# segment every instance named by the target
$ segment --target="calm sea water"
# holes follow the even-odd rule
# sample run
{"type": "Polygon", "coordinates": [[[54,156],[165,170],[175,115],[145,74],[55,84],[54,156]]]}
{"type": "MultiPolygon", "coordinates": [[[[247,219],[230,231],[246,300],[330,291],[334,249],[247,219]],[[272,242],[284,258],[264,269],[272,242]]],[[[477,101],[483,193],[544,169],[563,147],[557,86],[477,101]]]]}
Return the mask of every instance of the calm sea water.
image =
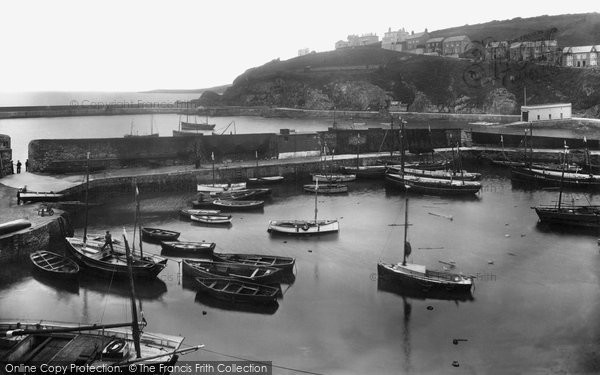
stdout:
{"type": "MultiPolygon", "coordinates": [[[[263,211],[234,214],[232,227],[220,228],[197,225],[180,219],[176,210],[188,206],[193,196],[184,194],[142,194],[141,206],[144,225],[181,231],[181,239],[215,241],[218,251],[271,253],[295,257],[297,262],[295,282],[282,286],[284,294],[276,309],[239,311],[207,299],[179,281],[178,262],[172,261],[154,283],[137,283],[149,331],[185,335],[187,345],[203,344],[212,351],[257,360],[273,361],[275,365],[328,374],[427,374],[598,373],[600,294],[598,275],[600,259],[595,233],[554,232],[537,224],[537,218],[530,206],[556,200],[556,191],[523,191],[512,186],[505,170],[480,169],[485,175],[482,194],[472,199],[450,199],[412,195],[409,204],[409,237],[413,250],[412,261],[436,269],[443,267],[442,262],[456,261],[458,271],[478,276],[472,300],[458,301],[403,295],[378,288],[376,263],[381,260],[392,262],[400,260],[403,228],[395,225],[404,221],[404,195],[377,181],[351,183],[348,195],[319,197],[320,218],[340,218],[340,234],[302,239],[269,235],[266,231],[270,219],[312,218],[315,198],[301,191],[301,182],[276,186],[263,211]],[[456,345],[452,339],[467,339],[456,345]]],[[[84,278],[76,288],[66,288],[32,276],[26,264],[4,268],[0,275],[0,318],[52,319],[65,321],[110,322],[129,320],[127,290],[124,284],[84,278]]],[[[114,197],[90,211],[90,231],[121,233],[123,227],[132,230],[134,205],[130,196],[114,197]]],[[[184,359],[223,360],[229,359],[218,354],[200,351],[184,359]]],[[[575,195],[576,199],[598,202],[598,196],[575,195]]],[[[159,253],[158,245],[144,244],[144,251],[159,253]]],[[[74,219],[79,235],[84,221],[81,214],[74,219]]],[[[278,367],[273,373],[288,374],[295,373],[278,367]]]]}
{"type": "Polygon", "coordinates": [[[65,92],[57,91],[55,92],[0,92],[0,107],[21,106],[46,106],[65,105],[84,104],[91,105],[127,103],[131,104],[144,103],[156,103],[171,104],[177,101],[188,101],[192,99],[198,99],[201,94],[165,93],[133,92],[65,92]]]}

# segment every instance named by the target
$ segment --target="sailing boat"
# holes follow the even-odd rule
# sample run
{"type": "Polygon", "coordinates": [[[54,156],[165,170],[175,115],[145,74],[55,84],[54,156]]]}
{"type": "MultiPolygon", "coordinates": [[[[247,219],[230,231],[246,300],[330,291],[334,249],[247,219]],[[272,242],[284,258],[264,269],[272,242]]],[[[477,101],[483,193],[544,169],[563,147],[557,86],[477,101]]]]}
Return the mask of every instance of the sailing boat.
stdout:
{"type": "Polygon", "coordinates": [[[536,212],[541,222],[551,224],[558,224],[562,225],[592,228],[600,228],[600,206],[585,205],[573,205],[564,207],[562,202],[564,179],[567,160],[568,148],[565,141],[564,150],[564,162],[561,177],[559,194],[557,206],[542,206],[532,207],[536,212]]]}
{"type": "Polygon", "coordinates": [[[456,291],[470,291],[474,283],[471,278],[463,275],[442,271],[437,271],[427,270],[426,266],[422,265],[407,263],[406,259],[411,253],[411,244],[407,241],[408,219],[408,197],[405,201],[404,245],[403,262],[395,264],[378,263],[378,280],[384,280],[388,282],[394,282],[403,287],[410,288],[415,288],[423,290],[456,291]]]}
{"type": "Polygon", "coordinates": [[[130,130],[130,134],[125,134],[124,136],[125,138],[136,137],[159,137],[159,133],[154,133],[153,130],[153,124],[154,122],[153,115],[151,115],[151,125],[150,134],[137,134],[139,133],[134,134],[133,131],[133,120],[131,121],[130,130]]]}
{"type": "Polygon", "coordinates": [[[316,181],[315,196],[314,220],[270,220],[267,232],[272,233],[278,233],[294,235],[305,235],[331,233],[339,231],[339,223],[337,219],[318,219],[318,209],[317,205],[318,203],[319,182],[316,181]]]}
{"type": "Polygon", "coordinates": [[[154,333],[142,332],[146,324],[145,319],[138,321],[132,265],[134,261],[130,253],[125,232],[124,238],[128,268],[132,321],[127,323],[101,324],[60,323],[48,321],[0,320],[0,363],[15,363],[21,365],[45,365],[69,366],[70,372],[105,372],[136,372],[134,364],[154,366],[150,373],[165,373],[165,369],[159,365],[174,365],[180,356],[197,350],[204,345],[181,349],[183,337],[154,333]],[[132,330],[124,329],[129,326],[132,330]]]}
{"type": "MultiPolygon", "coordinates": [[[[87,156],[86,180],[85,199],[86,203],[84,233],[82,238],[69,237],[65,239],[67,243],[66,251],[78,264],[82,268],[102,276],[111,277],[127,277],[128,273],[128,267],[125,248],[121,245],[113,244],[114,251],[109,252],[110,248],[102,249],[104,242],[87,238],[88,210],[89,170],[89,162],[90,154],[88,151],[87,156]]],[[[134,278],[154,278],[166,267],[167,259],[156,256],[144,256],[141,254],[132,254],[133,262],[131,266],[134,278]]]]}
{"type": "Polygon", "coordinates": [[[481,188],[481,183],[476,181],[466,181],[464,175],[464,171],[460,170],[461,179],[456,179],[451,176],[449,178],[433,177],[425,177],[422,175],[417,175],[409,174],[405,167],[404,127],[405,121],[401,120],[401,130],[400,134],[401,146],[401,161],[400,170],[394,169],[388,169],[385,175],[386,181],[403,189],[410,189],[410,191],[423,194],[442,195],[459,195],[476,194],[481,188]]]}
{"type": "Polygon", "coordinates": [[[204,123],[197,123],[196,118],[196,116],[194,116],[194,123],[189,122],[189,117],[186,122],[181,122],[180,125],[180,130],[212,130],[215,128],[216,124],[209,124],[208,121],[208,114],[206,114],[206,119],[204,123]]]}
{"type": "MultiPolygon", "coordinates": [[[[215,152],[211,153],[212,167],[212,184],[197,184],[197,191],[201,193],[215,193],[229,191],[242,190],[246,189],[246,182],[232,183],[215,184],[215,160],[214,153],[215,152]]],[[[215,200],[212,198],[211,203],[215,200]]]]}

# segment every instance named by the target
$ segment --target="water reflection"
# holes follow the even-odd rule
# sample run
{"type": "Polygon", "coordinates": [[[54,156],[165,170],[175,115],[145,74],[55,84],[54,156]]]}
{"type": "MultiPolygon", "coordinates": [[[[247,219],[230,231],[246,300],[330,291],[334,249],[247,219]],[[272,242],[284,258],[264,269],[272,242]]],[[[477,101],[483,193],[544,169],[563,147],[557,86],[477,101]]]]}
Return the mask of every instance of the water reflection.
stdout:
{"type": "MultiPolygon", "coordinates": [[[[114,295],[126,298],[130,298],[129,281],[127,280],[116,279],[112,280],[104,278],[97,278],[84,272],[83,274],[80,274],[79,283],[81,288],[93,291],[98,293],[101,295],[114,295]]],[[[159,279],[151,279],[135,283],[135,291],[137,299],[146,300],[156,300],[168,291],[166,283],[159,279]]]]}
{"type": "Polygon", "coordinates": [[[381,279],[378,279],[378,290],[399,295],[404,299],[409,298],[420,300],[441,300],[461,302],[471,302],[475,300],[471,291],[443,291],[439,290],[410,288],[393,281],[381,279]]]}
{"type": "Polygon", "coordinates": [[[267,304],[259,304],[257,305],[249,303],[232,302],[220,300],[202,292],[198,292],[195,298],[195,302],[206,306],[218,309],[232,311],[272,315],[278,310],[279,306],[277,301],[267,304]]]}
{"type": "Polygon", "coordinates": [[[19,282],[26,278],[26,277],[30,276],[32,267],[30,261],[23,260],[5,264],[2,265],[2,270],[0,273],[0,286],[6,287],[19,282]]]}
{"type": "Polygon", "coordinates": [[[80,286],[77,279],[72,279],[68,280],[54,277],[54,275],[50,275],[37,271],[33,268],[32,274],[33,278],[39,283],[52,288],[60,292],[65,292],[78,295],[80,286]]]}

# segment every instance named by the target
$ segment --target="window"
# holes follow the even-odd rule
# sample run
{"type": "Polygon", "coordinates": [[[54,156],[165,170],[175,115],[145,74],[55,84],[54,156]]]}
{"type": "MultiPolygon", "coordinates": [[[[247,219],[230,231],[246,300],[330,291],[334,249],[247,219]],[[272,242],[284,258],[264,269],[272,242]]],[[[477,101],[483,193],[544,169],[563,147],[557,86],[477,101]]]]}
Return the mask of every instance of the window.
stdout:
{"type": "Polygon", "coordinates": [[[563,113],[560,113],[560,119],[563,119],[563,113]]]}
{"type": "Polygon", "coordinates": [[[540,120],[540,115],[537,115],[537,120],[540,120]]]}
{"type": "Polygon", "coordinates": [[[552,118],[550,113],[549,116],[549,120],[553,119],[552,118]]]}

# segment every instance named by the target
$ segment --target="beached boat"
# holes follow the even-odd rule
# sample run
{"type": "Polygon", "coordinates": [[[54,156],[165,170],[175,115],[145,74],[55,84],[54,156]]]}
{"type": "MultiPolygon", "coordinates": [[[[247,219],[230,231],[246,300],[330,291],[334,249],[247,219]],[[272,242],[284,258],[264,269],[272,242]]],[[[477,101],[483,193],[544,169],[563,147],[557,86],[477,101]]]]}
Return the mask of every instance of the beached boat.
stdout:
{"type": "Polygon", "coordinates": [[[0,224],[0,235],[2,235],[15,232],[31,227],[31,222],[27,220],[23,219],[16,219],[18,220],[14,220],[0,224]]]}
{"type": "Polygon", "coordinates": [[[221,192],[213,192],[209,194],[213,197],[225,200],[249,200],[258,198],[266,196],[271,194],[271,189],[263,188],[257,188],[253,189],[246,189],[233,191],[221,192]]]}
{"type": "Polygon", "coordinates": [[[220,262],[229,262],[260,266],[275,267],[287,272],[292,272],[295,264],[295,259],[290,257],[258,254],[213,253],[213,259],[220,262]]]}
{"type": "Polygon", "coordinates": [[[218,199],[213,202],[213,205],[224,210],[249,210],[262,208],[264,205],[264,201],[260,200],[226,200],[218,199]]]}
{"type": "Polygon", "coordinates": [[[331,220],[270,220],[267,232],[272,233],[278,233],[294,235],[301,235],[322,234],[335,232],[339,232],[339,224],[338,220],[335,219],[331,220]]]}
{"type": "Polygon", "coordinates": [[[240,190],[246,189],[246,182],[240,182],[236,183],[212,184],[197,184],[197,192],[220,192],[240,190]]]}
{"type": "Polygon", "coordinates": [[[213,296],[216,298],[229,301],[241,302],[258,303],[262,304],[275,302],[280,291],[279,288],[243,281],[237,279],[217,278],[198,278],[194,278],[200,291],[213,296]]]}
{"type": "Polygon", "coordinates": [[[64,194],[62,193],[47,192],[19,191],[18,194],[19,199],[23,202],[53,202],[62,200],[64,198],[64,194]]]}
{"type": "Polygon", "coordinates": [[[461,291],[470,291],[473,285],[473,278],[458,274],[449,272],[428,270],[424,265],[413,264],[407,263],[406,259],[411,253],[411,244],[407,241],[408,219],[408,198],[406,198],[405,203],[404,243],[403,260],[401,263],[391,264],[379,262],[377,266],[378,274],[378,280],[384,280],[388,282],[393,282],[406,288],[414,288],[420,290],[461,291]]]}
{"type": "Polygon", "coordinates": [[[224,225],[232,223],[232,215],[219,215],[191,215],[190,218],[192,221],[199,222],[204,224],[217,225],[224,225]]]}
{"type": "Polygon", "coordinates": [[[170,254],[175,255],[175,254],[187,256],[210,256],[212,253],[216,245],[215,243],[208,242],[186,241],[164,241],[160,243],[164,254],[170,254]]]}
{"type": "MultiPolygon", "coordinates": [[[[114,252],[110,254],[110,249],[108,246],[102,251],[103,242],[91,240],[85,241],[81,238],[66,238],[67,244],[67,251],[71,257],[77,262],[80,267],[91,272],[107,277],[117,277],[124,278],[128,277],[127,261],[124,246],[115,244],[113,246],[114,252]]],[[[138,254],[134,254],[132,268],[134,278],[155,278],[166,266],[167,259],[155,256],[142,256],[138,254]]]]}
{"type": "Polygon", "coordinates": [[[194,200],[191,202],[192,206],[196,209],[201,208],[212,207],[213,203],[215,199],[214,197],[210,197],[207,193],[201,193],[198,195],[198,199],[194,200]]]}
{"type": "Polygon", "coordinates": [[[246,264],[226,262],[217,262],[201,260],[182,259],[182,272],[184,277],[220,278],[233,278],[255,283],[270,283],[278,281],[282,272],[280,269],[271,267],[250,265],[246,264]]]}
{"type": "Polygon", "coordinates": [[[318,181],[324,183],[333,183],[348,182],[356,180],[356,174],[312,174],[312,181],[314,182],[318,181]]]}
{"type": "Polygon", "coordinates": [[[173,231],[164,229],[144,227],[141,229],[142,233],[142,239],[149,242],[174,241],[176,241],[180,235],[180,232],[173,231]]]}
{"type": "Polygon", "coordinates": [[[263,184],[274,184],[282,182],[285,178],[282,176],[267,176],[263,177],[260,177],[248,178],[247,184],[256,184],[258,185],[263,184]]]}
{"type": "MultiPolygon", "coordinates": [[[[198,209],[181,209],[180,211],[180,215],[185,217],[189,219],[191,219],[191,215],[200,215],[198,216],[207,215],[218,215],[222,212],[220,210],[198,209]]],[[[212,206],[212,202],[211,200],[211,204],[212,206]]]]}
{"type": "Polygon", "coordinates": [[[76,262],[66,257],[49,251],[41,250],[30,254],[30,259],[37,271],[55,278],[68,279],[76,278],[79,271],[79,267],[76,262]]]}
{"type": "Polygon", "coordinates": [[[331,183],[326,183],[322,184],[307,184],[302,187],[304,191],[313,193],[317,192],[321,194],[340,194],[348,192],[348,186],[344,184],[331,183]]]}

